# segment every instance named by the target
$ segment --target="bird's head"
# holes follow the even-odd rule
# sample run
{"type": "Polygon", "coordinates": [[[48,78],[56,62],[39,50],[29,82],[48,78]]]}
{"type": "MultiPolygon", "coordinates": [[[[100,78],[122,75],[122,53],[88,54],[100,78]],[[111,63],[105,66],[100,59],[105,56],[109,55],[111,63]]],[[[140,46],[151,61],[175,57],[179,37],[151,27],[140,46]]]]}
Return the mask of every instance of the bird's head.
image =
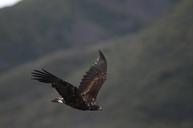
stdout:
{"type": "Polygon", "coordinates": [[[100,111],[102,111],[103,109],[100,105],[98,109],[100,111]]]}
{"type": "Polygon", "coordinates": [[[102,111],[104,109],[102,107],[97,105],[92,105],[94,106],[90,106],[90,110],[93,111],[102,111]]]}

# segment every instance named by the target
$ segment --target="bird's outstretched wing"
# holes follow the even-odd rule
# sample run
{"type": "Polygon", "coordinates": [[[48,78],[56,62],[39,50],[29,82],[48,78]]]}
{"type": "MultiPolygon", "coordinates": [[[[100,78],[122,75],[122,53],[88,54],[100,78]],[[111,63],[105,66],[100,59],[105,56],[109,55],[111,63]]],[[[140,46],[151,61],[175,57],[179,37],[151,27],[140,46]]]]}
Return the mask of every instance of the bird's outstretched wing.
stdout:
{"type": "Polygon", "coordinates": [[[59,78],[54,75],[43,69],[41,70],[34,70],[32,73],[32,79],[37,80],[40,82],[46,83],[50,83],[51,84],[53,88],[55,88],[60,95],[66,100],[69,100],[67,99],[72,97],[68,97],[75,93],[76,90],[77,92],[77,88],[71,84],[59,78]]]}
{"type": "Polygon", "coordinates": [[[96,61],[93,66],[92,65],[88,72],[84,75],[79,87],[78,90],[84,101],[88,103],[89,104],[95,104],[97,95],[99,91],[102,86],[102,85],[106,79],[107,69],[107,63],[105,57],[101,51],[99,51],[99,55],[96,61]]]}

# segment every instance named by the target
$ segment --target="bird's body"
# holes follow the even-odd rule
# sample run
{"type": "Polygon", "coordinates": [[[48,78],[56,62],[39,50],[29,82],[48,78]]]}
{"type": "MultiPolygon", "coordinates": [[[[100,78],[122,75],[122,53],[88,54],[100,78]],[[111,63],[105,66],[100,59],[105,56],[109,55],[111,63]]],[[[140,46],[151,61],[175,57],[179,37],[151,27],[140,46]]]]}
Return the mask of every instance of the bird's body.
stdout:
{"type": "Polygon", "coordinates": [[[56,98],[51,101],[53,102],[65,104],[77,109],[82,110],[92,110],[90,111],[102,110],[102,108],[100,106],[96,105],[96,98],[99,90],[106,79],[107,65],[106,59],[101,51],[99,51],[99,56],[96,61],[95,63],[84,76],[79,86],[79,87],[74,86],[71,84],[59,78],[43,69],[41,71],[39,70],[34,70],[34,72],[32,72],[33,79],[40,81],[40,82],[49,83],[51,84],[53,88],[55,88],[58,93],[59,93],[61,97],[56,98]]]}

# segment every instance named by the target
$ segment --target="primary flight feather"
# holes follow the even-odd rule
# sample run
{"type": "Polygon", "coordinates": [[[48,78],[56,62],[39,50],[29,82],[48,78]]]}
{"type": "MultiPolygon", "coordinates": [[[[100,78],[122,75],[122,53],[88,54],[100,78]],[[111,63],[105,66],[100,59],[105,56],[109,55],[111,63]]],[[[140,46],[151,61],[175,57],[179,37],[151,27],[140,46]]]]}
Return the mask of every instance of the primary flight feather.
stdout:
{"type": "Polygon", "coordinates": [[[45,70],[44,69],[40,70],[34,70],[32,73],[32,79],[37,80],[40,82],[46,83],[50,83],[56,90],[60,95],[62,97],[58,97],[52,100],[52,102],[61,103],[65,104],[77,109],[82,110],[89,110],[93,111],[102,110],[102,107],[98,106],[96,102],[97,95],[105,80],[106,80],[107,70],[107,62],[105,57],[103,53],[99,50],[99,55],[96,60],[94,64],[90,68],[83,77],[80,83],[79,87],[74,86],[71,84],[59,78],[45,70]]]}

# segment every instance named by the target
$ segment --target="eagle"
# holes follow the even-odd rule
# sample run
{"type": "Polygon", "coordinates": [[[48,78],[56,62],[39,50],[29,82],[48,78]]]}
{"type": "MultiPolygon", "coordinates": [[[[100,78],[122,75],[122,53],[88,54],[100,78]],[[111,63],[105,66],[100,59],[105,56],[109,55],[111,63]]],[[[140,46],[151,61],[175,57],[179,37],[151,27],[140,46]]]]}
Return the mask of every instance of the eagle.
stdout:
{"type": "Polygon", "coordinates": [[[103,84],[106,79],[107,71],[107,62],[105,57],[103,53],[99,49],[99,54],[95,62],[85,74],[82,79],[79,85],[79,87],[77,87],[68,82],[63,80],[52,74],[44,69],[38,70],[33,70],[32,75],[32,79],[39,81],[39,82],[48,83],[59,93],[60,97],[55,98],[50,101],[57,103],[65,104],[72,107],[73,108],[85,111],[86,110],[91,111],[95,111],[102,110],[102,107],[96,104],[96,99],[99,91],[103,84]]]}

